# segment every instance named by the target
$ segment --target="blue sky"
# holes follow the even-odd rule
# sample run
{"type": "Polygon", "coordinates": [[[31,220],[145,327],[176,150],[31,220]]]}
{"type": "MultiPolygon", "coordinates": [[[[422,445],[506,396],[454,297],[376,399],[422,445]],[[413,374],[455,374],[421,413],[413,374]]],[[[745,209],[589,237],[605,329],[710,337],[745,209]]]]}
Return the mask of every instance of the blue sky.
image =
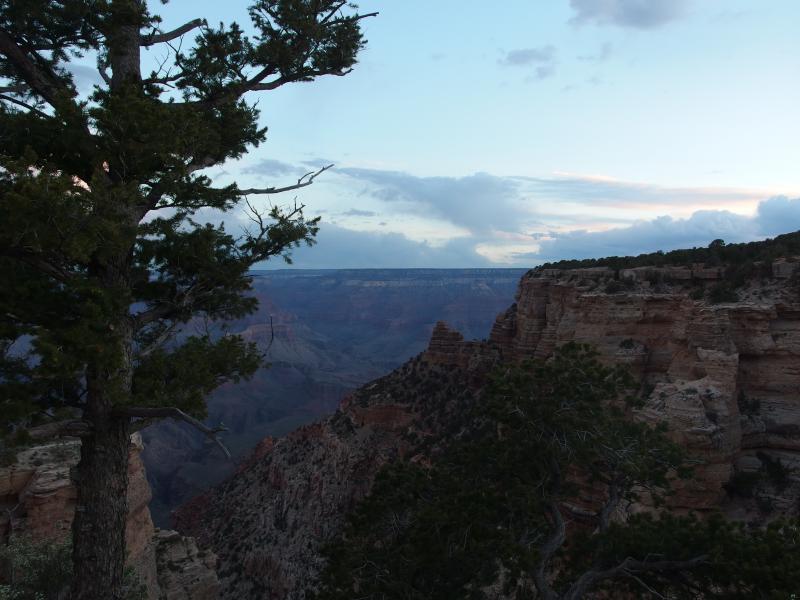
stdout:
{"type": "MultiPolygon", "coordinates": [[[[283,88],[257,96],[270,140],[240,161],[209,171],[220,184],[235,180],[245,187],[284,184],[315,165],[337,164],[311,187],[272,201],[306,203],[308,214],[323,217],[318,246],[295,253],[296,267],[422,267],[531,266],[551,259],[631,253],[704,244],[719,236],[728,241],[756,239],[800,228],[800,35],[800,1],[784,0],[505,0],[501,4],[468,0],[364,0],[360,10],[381,12],[364,24],[369,43],[353,73],[283,88]]],[[[175,1],[152,8],[164,17],[166,30],[198,15],[216,21],[247,23],[246,2],[175,1]]],[[[240,214],[223,217],[230,228],[243,225],[240,214]]]]}

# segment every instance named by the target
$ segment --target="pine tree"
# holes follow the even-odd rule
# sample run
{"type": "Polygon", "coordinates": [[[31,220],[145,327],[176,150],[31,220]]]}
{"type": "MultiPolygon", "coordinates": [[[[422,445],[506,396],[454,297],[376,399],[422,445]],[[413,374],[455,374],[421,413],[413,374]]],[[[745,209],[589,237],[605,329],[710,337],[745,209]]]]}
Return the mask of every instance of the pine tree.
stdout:
{"type": "Polygon", "coordinates": [[[16,431],[37,415],[67,412],[80,417],[68,429],[83,439],[77,474],[79,494],[73,528],[74,599],[118,598],[123,577],[128,445],[131,431],[157,418],[182,418],[213,436],[216,432],[201,423],[205,396],[219,384],[252,374],[261,360],[257,349],[237,336],[175,335],[191,319],[227,320],[255,311],[248,272],[254,264],[272,257],[287,257],[295,246],[314,242],[319,220],[304,218],[303,207],[275,208],[263,215],[245,200],[247,195],[272,194],[309,185],[325,167],[284,188],[241,189],[235,184],[217,188],[203,170],[241,156],[265,140],[266,130],[259,126],[254,94],[325,75],[346,75],[351,69],[364,42],[357,6],[341,0],[256,0],[248,11],[255,33],[249,36],[236,24],[213,26],[198,18],[167,32],[143,0],[1,0],[0,9],[0,323],[0,425],[16,431]],[[235,237],[221,225],[201,224],[192,219],[201,208],[230,210],[244,203],[254,222],[248,233],[235,237]],[[87,99],[79,95],[68,64],[80,56],[95,58],[102,82],[87,99]],[[153,72],[143,73],[141,49],[160,45],[170,58],[153,72]]]}

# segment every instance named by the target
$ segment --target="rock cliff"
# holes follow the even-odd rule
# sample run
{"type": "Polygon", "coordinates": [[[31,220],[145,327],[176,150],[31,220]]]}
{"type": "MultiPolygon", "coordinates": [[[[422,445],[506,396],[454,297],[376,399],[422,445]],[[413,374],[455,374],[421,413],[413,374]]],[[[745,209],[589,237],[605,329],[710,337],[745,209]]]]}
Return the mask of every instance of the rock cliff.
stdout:
{"type": "Polygon", "coordinates": [[[440,443],[464,425],[462,418],[469,404],[478,400],[487,372],[498,363],[548,357],[555,347],[571,340],[595,345],[604,361],[626,364],[637,379],[646,400],[636,418],[667,423],[671,433],[699,462],[695,479],[682,485],[671,502],[676,510],[705,511],[720,507],[731,516],[757,522],[797,511],[800,486],[795,470],[800,464],[800,294],[794,261],[775,265],[772,277],[750,281],[738,291],[737,301],[711,303],[709,293],[724,273],[717,267],[612,270],[607,268],[533,270],[521,279],[515,304],[497,318],[487,342],[469,342],[440,322],[434,330],[428,350],[390,374],[358,390],[327,420],[301,429],[277,441],[267,440],[235,476],[184,507],[177,516],[178,528],[212,547],[219,556],[222,598],[304,599],[321,567],[320,546],[341,528],[347,511],[367,492],[379,467],[396,458],[427,461],[440,443]]]}
{"type": "MultiPolygon", "coordinates": [[[[50,438],[19,451],[12,462],[0,470],[0,543],[4,543],[10,535],[22,535],[37,541],[49,540],[62,541],[69,537],[78,493],[69,473],[79,460],[80,440],[73,438],[50,438]]],[[[200,554],[192,538],[186,538],[173,531],[155,530],[148,507],[152,495],[141,458],[142,438],[136,433],[131,439],[128,473],[129,481],[126,538],[129,555],[128,563],[136,572],[146,588],[149,600],[210,600],[216,597],[218,585],[215,569],[216,557],[211,553],[200,554]]]]}

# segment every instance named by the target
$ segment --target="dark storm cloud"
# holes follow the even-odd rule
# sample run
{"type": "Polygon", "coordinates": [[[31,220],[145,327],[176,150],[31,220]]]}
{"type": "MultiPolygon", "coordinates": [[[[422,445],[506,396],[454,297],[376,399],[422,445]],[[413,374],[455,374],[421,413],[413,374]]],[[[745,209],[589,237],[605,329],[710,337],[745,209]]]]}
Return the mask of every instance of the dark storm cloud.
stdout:
{"type": "Polygon", "coordinates": [[[589,22],[600,24],[608,24],[639,29],[653,29],[662,26],[683,16],[686,12],[688,0],[570,0],[570,4],[576,14],[572,21],[579,24],[589,22]]]}
{"type": "Polygon", "coordinates": [[[365,192],[376,198],[391,204],[401,205],[403,210],[424,217],[443,219],[463,227],[474,233],[484,233],[494,229],[509,231],[517,231],[526,219],[526,214],[519,206],[519,183],[512,179],[481,173],[463,177],[419,177],[403,172],[353,168],[342,168],[337,172],[371,185],[365,192]]]}

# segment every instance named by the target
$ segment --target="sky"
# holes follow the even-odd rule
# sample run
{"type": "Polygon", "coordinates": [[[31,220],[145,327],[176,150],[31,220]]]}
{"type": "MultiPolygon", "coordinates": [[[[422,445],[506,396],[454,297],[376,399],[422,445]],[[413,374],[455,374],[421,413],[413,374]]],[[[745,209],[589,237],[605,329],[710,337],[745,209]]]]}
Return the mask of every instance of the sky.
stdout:
{"type": "MultiPolygon", "coordinates": [[[[795,0],[507,0],[495,3],[466,0],[362,0],[360,11],[381,13],[363,22],[368,44],[353,72],[345,77],[329,77],[250,95],[262,111],[261,122],[269,127],[268,141],[240,160],[208,171],[216,182],[260,187],[290,183],[306,172],[329,163],[336,164],[309,187],[268,200],[280,204],[303,203],[308,216],[322,217],[317,246],[294,253],[297,268],[534,266],[550,260],[629,254],[704,245],[719,237],[728,242],[749,241],[800,229],[800,3],[795,0]]],[[[163,16],[165,31],[197,16],[216,21],[247,23],[246,1],[174,0],[163,7],[154,2],[151,9],[163,16]]],[[[202,215],[233,230],[246,224],[243,214],[202,215]]],[[[277,261],[262,266],[285,268],[277,261]]],[[[157,47],[145,59],[156,60],[157,47]]]]}

